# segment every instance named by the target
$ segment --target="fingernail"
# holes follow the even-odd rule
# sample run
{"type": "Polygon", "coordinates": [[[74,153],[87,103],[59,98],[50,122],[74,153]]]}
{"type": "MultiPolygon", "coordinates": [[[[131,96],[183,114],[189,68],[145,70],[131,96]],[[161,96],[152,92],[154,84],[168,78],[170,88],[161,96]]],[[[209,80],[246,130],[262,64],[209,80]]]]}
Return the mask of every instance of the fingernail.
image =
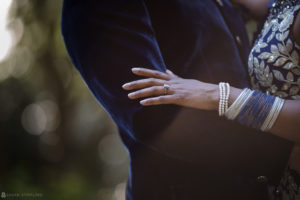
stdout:
{"type": "Polygon", "coordinates": [[[128,97],[132,98],[134,95],[134,93],[130,93],[129,92],[128,97]]]}
{"type": "Polygon", "coordinates": [[[142,104],[147,104],[147,100],[143,100],[139,102],[142,104]]]}
{"type": "Polygon", "coordinates": [[[140,68],[135,67],[131,69],[133,70],[131,71],[139,70],[140,68]]]}
{"type": "Polygon", "coordinates": [[[171,73],[172,74],[174,73],[168,69],[167,72],[171,73]]]}
{"type": "Polygon", "coordinates": [[[125,84],[123,84],[122,87],[125,88],[129,86],[129,84],[127,83],[125,84]]]}

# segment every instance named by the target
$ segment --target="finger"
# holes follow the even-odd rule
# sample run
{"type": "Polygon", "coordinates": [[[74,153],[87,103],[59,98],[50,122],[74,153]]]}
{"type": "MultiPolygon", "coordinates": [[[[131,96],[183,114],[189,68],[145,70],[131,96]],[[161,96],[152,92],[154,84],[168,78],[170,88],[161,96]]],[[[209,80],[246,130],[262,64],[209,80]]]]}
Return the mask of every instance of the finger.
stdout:
{"type": "Polygon", "coordinates": [[[147,79],[143,79],[134,81],[127,83],[122,86],[123,88],[123,89],[127,90],[131,90],[144,88],[152,86],[161,86],[165,84],[166,82],[166,81],[159,79],[153,78],[149,78],[147,79]]]}
{"type": "Polygon", "coordinates": [[[168,74],[174,77],[179,77],[171,71],[172,70],[167,69],[166,72],[168,74]]]}
{"type": "Polygon", "coordinates": [[[163,95],[165,96],[161,96],[145,99],[141,101],[140,100],[140,104],[144,105],[145,106],[153,105],[168,104],[173,104],[175,99],[173,95],[163,95]]]}
{"type": "MultiPolygon", "coordinates": [[[[161,86],[154,86],[147,88],[136,91],[128,94],[128,97],[131,99],[145,98],[146,97],[155,96],[164,95],[164,88],[161,86]]],[[[172,94],[169,87],[168,94],[172,94]]]]}
{"type": "Polygon", "coordinates": [[[148,77],[156,78],[166,80],[170,80],[170,79],[169,75],[163,72],[157,71],[159,70],[155,70],[144,68],[132,68],[132,72],[137,75],[148,77]]]}

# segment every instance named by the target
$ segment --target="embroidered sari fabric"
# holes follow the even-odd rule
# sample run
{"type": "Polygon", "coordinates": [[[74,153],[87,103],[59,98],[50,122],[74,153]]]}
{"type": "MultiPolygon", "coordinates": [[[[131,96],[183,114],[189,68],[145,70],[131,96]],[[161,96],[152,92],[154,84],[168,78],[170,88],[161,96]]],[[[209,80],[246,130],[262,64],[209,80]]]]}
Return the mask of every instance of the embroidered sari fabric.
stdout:
{"type": "Polygon", "coordinates": [[[275,15],[271,12],[264,25],[263,29],[254,45],[249,57],[249,72],[253,89],[257,89],[275,96],[277,96],[288,99],[300,99],[300,67],[299,58],[300,48],[293,39],[291,28],[296,14],[300,7],[300,2],[299,0],[292,6],[283,7],[283,10],[275,15]]]}

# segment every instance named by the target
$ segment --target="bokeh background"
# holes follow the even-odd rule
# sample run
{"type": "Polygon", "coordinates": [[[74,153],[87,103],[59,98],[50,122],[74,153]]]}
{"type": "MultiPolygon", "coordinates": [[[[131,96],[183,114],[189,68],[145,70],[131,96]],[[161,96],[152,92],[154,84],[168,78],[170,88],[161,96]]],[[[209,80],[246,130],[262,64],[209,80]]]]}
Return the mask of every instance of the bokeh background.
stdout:
{"type": "MultiPolygon", "coordinates": [[[[15,199],[19,198],[23,199],[76,200],[125,200],[125,189],[128,173],[129,160],[127,151],[123,146],[117,132],[117,128],[107,113],[95,100],[71,63],[66,51],[60,31],[60,22],[62,1],[50,0],[1,0],[0,7],[0,159],[0,198],[15,199]]],[[[248,24],[249,30],[254,30],[255,23],[248,24]]]]}
{"type": "Polygon", "coordinates": [[[107,114],[90,93],[78,73],[72,65],[65,49],[60,29],[60,22],[62,1],[50,0],[1,0],[0,5],[0,156],[0,196],[8,199],[17,198],[25,199],[74,200],[95,200],[124,200],[128,169],[128,153],[122,145],[115,125],[107,114]]]}

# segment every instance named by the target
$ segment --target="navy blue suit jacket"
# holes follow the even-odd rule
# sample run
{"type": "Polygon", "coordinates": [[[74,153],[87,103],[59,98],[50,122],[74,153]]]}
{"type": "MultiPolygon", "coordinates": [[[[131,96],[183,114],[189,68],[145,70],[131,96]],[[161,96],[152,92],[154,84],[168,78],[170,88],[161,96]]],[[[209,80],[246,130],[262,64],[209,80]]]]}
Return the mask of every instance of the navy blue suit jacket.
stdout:
{"type": "Polygon", "coordinates": [[[131,67],[146,67],[164,71],[168,68],[180,76],[213,83],[225,81],[236,87],[242,88],[248,87],[247,60],[249,49],[247,34],[242,20],[229,1],[225,0],[219,5],[212,0],[65,0],[63,10],[62,31],[67,49],[75,66],[93,94],[117,124],[122,139],[130,155],[130,168],[126,194],[128,200],[148,200],[239,199],[267,199],[267,184],[277,184],[286,165],[291,148],[291,143],[266,133],[261,133],[241,126],[236,123],[219,118],[215,112],[204,111],[172,105],[164,105],[145,107],[141,106],[138,101],[129,100],[127,92],[122,89],[122,84],[137,79],[131,72],[131,67]]]}

